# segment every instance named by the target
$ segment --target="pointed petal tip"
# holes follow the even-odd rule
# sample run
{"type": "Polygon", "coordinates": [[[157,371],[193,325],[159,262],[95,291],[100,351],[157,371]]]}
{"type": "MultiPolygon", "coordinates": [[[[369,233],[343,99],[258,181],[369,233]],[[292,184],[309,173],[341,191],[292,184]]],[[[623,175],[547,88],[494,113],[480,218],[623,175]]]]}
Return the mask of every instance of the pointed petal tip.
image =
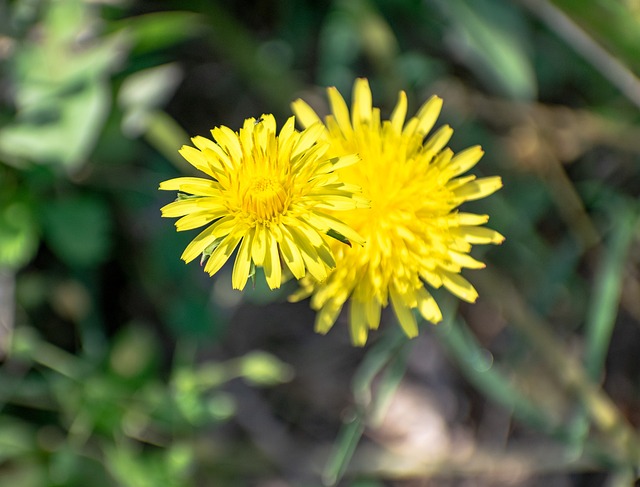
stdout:
{"type": "Polygon", "coordinates": [[[323,325],[317,322],[314,326],[314,332],[317,333],[321,335],[326,335],[331,328],[323,325]]]}
{"type": "Polygon", "coordinates": [[[438,95],[434,94],[427,100],[426,104],[433,104],[434,106],[438,106],[438,112],[440,111],[442,107],[444,102],[443,98],[438,95]]]}

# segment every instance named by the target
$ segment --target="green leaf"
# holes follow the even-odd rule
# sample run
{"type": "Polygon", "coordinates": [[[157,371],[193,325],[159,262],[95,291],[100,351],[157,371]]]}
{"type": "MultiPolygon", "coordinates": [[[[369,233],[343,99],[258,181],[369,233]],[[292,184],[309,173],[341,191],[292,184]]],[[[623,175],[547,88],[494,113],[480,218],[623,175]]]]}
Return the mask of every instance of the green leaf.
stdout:
{"type": "Polygon", "coordinates": [[[640,42],[640,19],[638,15],[637,4],[633,2],[594,1],[589,3],[589,8],[585,8],[584,0],[555,0],[551,3],[559,8],[567,15],[581,28],[597,42],[614,56],[619,58],[636,73],[640,70],[640,61],[638,57],[638,46],[640,42]]]}
{"type": "Polygon", "coordinates": [[[0,130],[0,151],[9,160],[25,159],[31,162],[61,164],[72,170],[84,162],[93,147],[109,111],[110,91],[107,81],[108,76],[123,53],[123,38],[119,36],[78,40],[93,20],[93,9],[83,2],[76,0],[49,3],[45,16],[40,26],[41,35],[19,45],[12,62],[11,79],[18,115],[15,121],[0,130]]]}
{"type": "Polygon", "coordinates": [[[336,485],[345,472],[352,457],[361,438],[365,427],[363,415],[356,413],[352,413],[349,418],[345,418],[326,465],[322,473],[322,478],[324,485],[331,486],[336,485]]]}
{"type": "Polygon", "coordinates": [[[71,95],[49,105],[53,120],[47,123],[39,123],[37,119],[42,117],[43,112],[34,113],[22,123],[8,126],[0,132],[0,151],[13,157],[21,158],[40,163],[52,163],[74,168],[84,162],[94,145],[100,129],[108,112],[108,89],[106,84],[96,82],[87,84],[71,95]]]}
{"type": "Polygon", "coordinates": [[[25,265],[34,256],[38,246],[39,240],[37,223],[34,216],[33,210],[27,203],[16,200],[13,200],[0,207],[0,268],[6,268],[17,269],[25,265]]]}
{"type": "Polygon", "coordinates": [[[125,79],[118,95],[118,101],[125,111],[122,123],[124,132],[128,135],[137,136],[147,131],[150,119],[154,114],[155,109],[163,105],[170,99],[182,78],[181,70],[176,63],[171,63],[136,72],[125,79]]]}
{"type": "Polygon", "coordinates": [[[290,381],[293,377],[294,372],[291,366],[281,361],[273,355],[262,351],[253,351],[238,359],[237,365],[239,368],[239,374],[246,380],[256,385],[267,386],[290,381]]]}
{"type": "Polygon", "coordinates": [[[119,22],[113,22],[117,29],[126,32],[132,39],[134,53],[142,53],[162,49],[174,45],[198,34],[202,31],[203,24],[199,15],[191,12],[170,11],[147,14],[125,19],[119,22]]]}
{"type": "Polygon", "coordinates": [[[621,205],[612,209],[614,225],[610,239],[605,249],[605,254],[596,275],[595,284],[586,319],[586,333],[585,364],[588,375],[594,382],[600,380],[618,311],[620,297],[626,270],[631,260],[628,258],[629,250],[638,232],[638,219],[637,210],[630,204],[623,207],[621,205]]]}
{"type": "Polygon", "coordinates": [[[435,335],[444,346],[447,351],[456,361],[461,371],[474,386],[487,396],[512,411],[515,417],[527,424],[539,430],[557,434],[562,426],[557,424],[546,409],[534,402],[527,395],[520,391],[516,383],[506,373],[493,363],[493,356],[480,345],[466,323],[462,318],[453,318],[454,313],[453,309],[449,309],[449,313],[444,313],[448,318],[435,329],[435,335]]]}
{"type": "Polygon", "coordinates": [[[521,29],[514,28],[518,23],[515,11],[501,2],[476,0],[472,3],[465,0],[453,0],[441,3],[457,32],[452,39],[452,47],[461,60],[483,81],[492,89],[517,99],[534,99],[537,90],[535,74],[526,51],[521,29]]]}
{"type": "Polygon", "coordinates": [[[0,427],[3,432],[2,439],[0,442],[0,461],[4,463],[8,460],[20,457],[35,449],[35,436],[31,426],[8,416],[4,416],[0,422],[0,427]]]}

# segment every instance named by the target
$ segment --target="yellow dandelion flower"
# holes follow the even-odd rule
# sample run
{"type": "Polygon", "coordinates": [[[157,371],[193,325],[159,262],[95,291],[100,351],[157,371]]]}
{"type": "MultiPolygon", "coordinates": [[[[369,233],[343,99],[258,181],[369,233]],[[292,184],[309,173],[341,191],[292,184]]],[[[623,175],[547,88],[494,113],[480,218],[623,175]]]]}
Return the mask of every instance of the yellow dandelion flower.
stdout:
{"type": "MultiPolygon", "coordinates": [[[[310,278],[303,281],[301,291],[291,298],[295,300],[311,295],[311,306],[317,310],[316,331],[326,333],[333,325],[345,302],[349,301],[349,324],[353,343],[360,346],[365,344],[369,330],[379,327],[381,310],[390,303],[404,332],[411,338],[418,334],[417,322],[412,310],[416,310],[428,321],[436,323],[442,319],[441,311],[424,284],[437,288],[443,286],[464,301],[475,302],[477,291],[461,274],[463,268],[477,269],[486,266],[469,255],[473,244],[500,244],[504,238],[497,232],[482,226],[489,216],[460,212],[456,208],[463,203],[490,195],[503,185],[499,177],[477,178],[473,175],[463,175],[479,161],[484,152],[477,146],[466,149],[456,155],[446,146],[453,132],[449,126],[443,126],[425,140],[439,116],[443,100],[434,96],[421,107],[416,116],[406,121],[407,96],[402,92],[389,120],[380,121],[380,109],[372,107],[372,95],[367,79],[357,79],[354,86],[351,114],[343,98],[335,88],[327,89],[332,113],[326,117],[324,139],[331,143],[330,155],[338,157],[343,154],[359,153],[361,163],[337,171],[342,180],[362,187],[362,195],[370,201],[370,209],[348,211],[341,214],[343,220],[367,241],[364,247],[332,246],[337,266],[322,283],[310,278]]],[[[293,111],[304,127],[316,126],[321,120],[310,106],[300,99],[292,104],[293,111]]]]}
{"type": "Polygon", "coordinates": [[[278,288],[282,281],[282,261],[298,280],[308,273],[321,282],[335,263],[327,235],[345,242],[364,243],[360,236],[336,217],[338,211],[367,206],[359,187],[339,181],[334,171],[353,165],[360,159],[354,153],[328,157],[329,142],[318,140],[324,129],[321,124],[312,125],[301,132],[294,129],[295,119],[291,117],[276,136],[276,123],[273,115],[263,115],[260,119],[248,118],[237,133],[224,126],[211,130],[214,141],[200,136],[191,139],[195,147],[183,146],[179,154],[210,178],[182,177],[162,182],[159,189],[179,192],[179,198],[161,209],[163,217],[181,217],[176,223],[177,231],[185,231],[208,225],[185,249],[181,258],[187,263],[199,256],[208,257],[204,270],[211,275],[215,274],[239,247],[233,268],[232,287],[242,290],[256,266],[264,267],[266,281],[271,289],[278,288]]]}

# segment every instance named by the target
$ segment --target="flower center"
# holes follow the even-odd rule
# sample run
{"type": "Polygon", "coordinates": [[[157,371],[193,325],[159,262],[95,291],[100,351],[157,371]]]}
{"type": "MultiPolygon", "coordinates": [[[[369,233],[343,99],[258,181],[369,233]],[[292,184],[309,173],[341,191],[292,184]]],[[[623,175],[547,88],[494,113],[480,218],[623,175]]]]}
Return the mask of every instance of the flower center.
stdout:
{"type": "Polygon", "coordinates": [[[285,210],[287,202],[287,195],[282,185],[278,182],[268,178],[261,178],[253,181],[249,186],[242,203],[243,210],[252,215],[259,221],[272,221],[277,215],[281,215],[285,210]]]}

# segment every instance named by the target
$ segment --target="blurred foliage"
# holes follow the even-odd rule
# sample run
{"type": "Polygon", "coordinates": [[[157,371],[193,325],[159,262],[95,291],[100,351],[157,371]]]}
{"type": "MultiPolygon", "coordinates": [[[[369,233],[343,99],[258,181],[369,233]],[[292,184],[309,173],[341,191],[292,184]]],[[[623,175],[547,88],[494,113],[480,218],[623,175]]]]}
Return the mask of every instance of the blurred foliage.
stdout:
{"type": "Polygon", "coordinates": [[[640,252],[637,198],[640,194],[639,58],[640,3],[634,0],[397,0],[276,1],[0,0],[0,355],[0,486],[106,486],[311,485],[343,483],[351,486],[418,485],[461,485],[470,477],[479,485],[535,485],[552,478],[565,485],[631,485],[640,466],[640,348],[640,252]],[[215,125],[239,126],[244,118],[265,113],[287,118],[290,102],[301,95],[323,113],[322,86],[334,85],[347,94],[356,76],[368,77],[381,112],[388,115],[400,89],[407,90],[411,113],[434,92],[446,100],[440,123],[454,126],[453,150],[480,143],[487,152],[477,171],[503,176],[506,188],[486,201],[473,203],[473,211],[491,214],[491,226],[508,237],[501,249],[484,250],[489,269],[467,276],[481,291],[478,304],[458,306],[441,296],[447,320],[436,328],[424,324],[420,338],[410,342],[385,325],[365,351],[351,349],[341,323],[326,338],[314,335],[308,306],[283,303],[291,287],[272,294],[261,283],[240,293],[231,290],[229,269],[210,280],[196,264],[185,266],[178,258],[191,235],[178,234],[158,214],[167,197],[155,191],[160,181],[192,171],[176,151],[192,135],[204,135],[215,125]]]}

